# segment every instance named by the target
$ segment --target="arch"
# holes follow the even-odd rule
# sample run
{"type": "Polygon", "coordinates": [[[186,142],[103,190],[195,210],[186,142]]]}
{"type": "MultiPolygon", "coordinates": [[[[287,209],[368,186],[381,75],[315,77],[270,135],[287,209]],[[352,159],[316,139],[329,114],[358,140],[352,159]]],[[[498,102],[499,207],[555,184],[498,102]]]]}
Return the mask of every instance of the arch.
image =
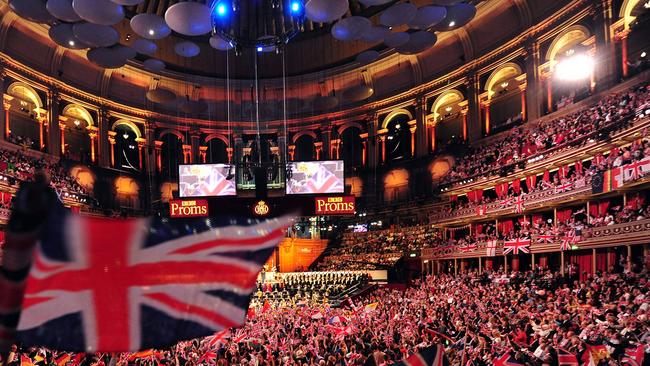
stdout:
{"type": "Polygon", "coordinates": [[[27,84],[22,82],[17,81],[11,84],[7,90],[7,94],[22,100],[30,101],[39,108],[43,108],[43,103],[40,97],[34,88],[27,84]]]}
{"type": "Polygon", "coordinates": [[[434,101],[431,108],[431,111],[434,115],[434,120],[437,121],[439,114],[438,109],[444,105],[456,102],[460,102],[465,99],[462,93],[455,89],[449,89],[442,92],[434,101]]]}
{"type": "Polygon", "coordinates": [[[163,129],[159,134],[159,135],[158,139],[161,140],[164,136],[168,134],[172,134],[178,137],[180,141],[184,143],[185,141],[183,134],[182,135],[179,131],[172,129],[163,129]]]}
{"type": "Polygon", "coordinates": [[[339,126],[337,130],[338,137],[339,136],[341,136],[346,129],[350,128],[355,128],[359,129],[362,133],[364,132],[364,128],[360,123],[356,122],[352,121],[354,122],[348,122],[339,126]]]}
{"type": "Polygon", "coordinates": [[[591,32],[583,25],[576,24],[569,27],[557,35],[549,47],[545,57],[546,61],[555,61],[557,54],[565,48],[582,42],[591,36],[591,32]]]}
{"type": "Polygon", "coordinates": [[[304,135],[308,135],[312,137],[314,140],[315,141],[317,140],[317,136],[314,131],[308,130],[302,130],[292,136],[292,143],[295,144],[298,139],[304,135]]]}
{"type": "Polygon", "coordinates": [[[204,140],[204,143],[208,144],[211,140],[216,139],[223,141],[226,146],[226,147],[230,147],[230,144],[229,139],[222,134],[217,133],[213,133],[208,135],[207,135],[204,140]]]}
{"type": "Polygon", "coordinates": [[[632,15],[633,11],[641,1],[639,0],[624,0],[619,13],[619,17],[624,19],[624,25],[626,29],[630,26],[628,25],[633,22],[636,18],[636,16],[632,15]]]}
{"type": "Polygon", "coordinates": [[[494,86],[498,83],[502,81],[511,79],[522,74],[523,72],[520,66],[516,63],[508,62],[501,65],[494,70],[488,78],[485,85],[485,90],[488,91],[488,99],[492,98],[494,86]]]}
{"type": "Polygon", "coordinates": [[[409,120],[413,120],[414,118],[411,112],[403,108],[399,108],[390,112],[384,119],[381,126],[381,129],[386,129],[391,120],[397,116],[402,115],[407,115],[409,118],[409,120]]]}
{"type": "Polygon", "coordinates": [[[71,117],[76,119],[80,119],[86,122],[88,126],[93,126],[94,122],[92,117],[86,108],[80,105],[76,104],[67,104],[64,108],[61,115],[71,117]]]}
{"type": "MultiPolygon", "coordinates": [[[[129,120],[125,119],[120,119],[113,123],[111,130],[115,131],[114,130],[119,126],[126,126],[134,132],[137,138],[142,138],[140,130],[138,126],[133,122],[129,120]]],[[[162,133],[161,136],[162,138],[162,133]]]]}

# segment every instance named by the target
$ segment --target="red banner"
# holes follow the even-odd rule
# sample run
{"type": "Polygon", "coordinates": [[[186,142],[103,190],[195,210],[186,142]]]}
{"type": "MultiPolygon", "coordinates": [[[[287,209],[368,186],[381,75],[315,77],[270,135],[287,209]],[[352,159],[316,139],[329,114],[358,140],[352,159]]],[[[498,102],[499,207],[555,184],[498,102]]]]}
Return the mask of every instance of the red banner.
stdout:
{"type": "Polygon", "coordinates": [[[197,200],[170,200],[169,204],[170,206],[170,217],[175,218],[202,217],[207,217],[209,212],[208,208],[208,204],[207,200],[203,199],[197,200]]]}
{"type": "Polygon", "coordinates": [[[315,213],[318,215],[354,215],[356,208],[355,196],[332,196],[330,197],[315,197],[315,213]]]}

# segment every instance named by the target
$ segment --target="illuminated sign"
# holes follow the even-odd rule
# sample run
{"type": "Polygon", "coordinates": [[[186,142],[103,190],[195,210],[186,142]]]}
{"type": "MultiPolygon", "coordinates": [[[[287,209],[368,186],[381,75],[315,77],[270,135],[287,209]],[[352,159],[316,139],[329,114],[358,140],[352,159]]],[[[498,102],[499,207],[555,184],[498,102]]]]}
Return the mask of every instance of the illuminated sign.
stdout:
{"type": "Polygon", "coordinates": [[[175,218],[200,217],[208,217],[208,204],[207,200],[170,200],[170,217],[175,218]]]}
{"type": "Polygon", "coordinates": [[[334,196],[330,197],[315,197],[315,213],[318,215],[352,215],[356,212],[355,200],[355,196],[334,196]]]}
{"type": "Polygon", "coordinates": [[[254,213],[259,216],[265,216],[269,213],[270,209],[264,200],[257,202],[253,209],[254,213]]]}

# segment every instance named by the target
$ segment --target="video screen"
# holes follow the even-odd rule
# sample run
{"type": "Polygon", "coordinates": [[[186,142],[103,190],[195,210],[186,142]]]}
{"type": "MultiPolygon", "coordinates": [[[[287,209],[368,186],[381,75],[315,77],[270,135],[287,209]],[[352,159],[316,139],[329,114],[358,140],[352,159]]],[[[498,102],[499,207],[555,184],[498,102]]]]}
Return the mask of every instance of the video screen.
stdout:
{"type": "Polygon", "coordinates": [[[197,164],[195,165],[179,165],[179,194],[180,198],[193,197],[236,196],[235,166],[226,164],[197,164]]]}
{"type": "Polygon", "coordinates": [[[368,227],[367,224],[356,224],[354,227],[353,232],[357,233],[366,232],[368,231],[368,227]]]}
{"type": "Polygon", "coordinates": [[[339,160],[334,161],[320,161],[298,162],[291,162],[287,163],[288,175],[287,173],[286,190],[286,194],[315,194],[344,193],[344,162],[339,160]]]}

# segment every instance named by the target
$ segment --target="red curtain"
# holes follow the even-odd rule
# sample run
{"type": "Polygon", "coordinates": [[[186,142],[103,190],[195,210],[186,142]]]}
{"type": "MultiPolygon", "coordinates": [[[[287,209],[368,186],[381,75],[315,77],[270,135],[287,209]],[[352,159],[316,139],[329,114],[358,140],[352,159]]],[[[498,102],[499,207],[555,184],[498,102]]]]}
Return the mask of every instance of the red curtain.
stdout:
{"type": "Polygon", "coordinates": [[[519,194],[520,193],[521,181],[522,180],[517,179],[512,182],[512,184],[513,190],[515,194],[519,194]]]}
{"type": "Polygon", "coordinates": [[[533,175],[526,177],[526,185],[529,191],[535,187],[536,183],[537,176],[536,175],[533,175]]]}
{"type": "Polygon", "coordinates": [[[596,270],[604,272],[607,271],[607,257],[608,253],[606,252],[597,252],[596,257],[596,270]]]}
{"type": "Polygon", "coordinates": [[[589,202],[590,207],[589,208],[589,215],[593,217],[599,217],[599,207],[597,202],[589,202]]]}
{"type": "Polygon", "coordinates": [[[485,263],[485,268],[489,270],[493,269],[493,260],[490,258],[486,258],[485,263]]]}
{"type": "Polygon", "coordinates": [[[533,224],[542,222],[543,220],[543,218],[541,214],[535,214],[532,216],[532,220],[533,224]]]}
{"type": "Polygon", "coordinates": [[[567,172],[568,170],[567,166],[560,166],[558,170],[558,174],[561,179],[566,178],[567,172]]]}
{"type": "Polygon", "coordinates": [[[519,259],[517,256],[513,256],[515,257],[512,257],[511,266],[511,271],[519,271],[519,259]]]}
{"type": "Polygon", "coordinates": [[[502,197],[507,194],[508,190],[508,183],[502,183],[504,184],[499,184],[495,186],[495,190],[498,197],[502,197]]]}
{"type": "Polygon", "coordinates": [[[548,170],[546,170],[543,174],[543,181],[548,182],[550,182],[550,174],[548,170]]]}
{"type": "Polygon", "coordinates": [[[504,235],[510,232],[514,229],[514,225],[512,221],[513,220],[505,220],[501,222],[499,222],[499,231],[504,235]]]}
{"type": "Polygon", "coordinates": [[[458,199],[458,195],[450,195],[450,201],[453,202],[457,201],[458,199]]]}
{"type": "Polygon", "coordinates": [[[548,266],[548,259],[547,255],[543,254],[541,256],[540,254],[538,266],[542,267],[543,268],[547,268],[548,266]]]}
{"type": "Polygon", "coordinates": [[[610,206],[610,202],[608,200],[604,200],[606,201],[603,201],[598,204],[598,217],[604,216],[610,206]]]}
{"type": "Polygon", "coordinates": [[[483,225],[481,224],[476,224],[475,227],[475,231],[476,235],[482,234],[483,230],[483,225]]]}
{"type": "Polygon", "coordinates": [[[469,191],[471,192],[467,192],[467,197],[469,202],[476,202],[477,200],[476,195],[476,191],[469,191]]]}
{"type": "Polygon", "coordinates": [[[586,280],[587,276],[592,273],[592,255],[590,251],[583,253],[572,253],[569,259],[570,263],[577,265],[580,278],[581,282],[582,281],[586,280]]]}
{"type": "Polygon", "coordinates": [[[566,221],[570,219],[572,214],[572,210],[571,209],[567,209],[565,210],[558,210],[557,213],[557,218],[558,222],[562,222],[566,221]]]}
{"type": "Polygon", "coordinates": [[[575,169],[577,173],[582,174],[583,172],[583,162],[581,161],[577,161],[575,164],[575,169]]]}

